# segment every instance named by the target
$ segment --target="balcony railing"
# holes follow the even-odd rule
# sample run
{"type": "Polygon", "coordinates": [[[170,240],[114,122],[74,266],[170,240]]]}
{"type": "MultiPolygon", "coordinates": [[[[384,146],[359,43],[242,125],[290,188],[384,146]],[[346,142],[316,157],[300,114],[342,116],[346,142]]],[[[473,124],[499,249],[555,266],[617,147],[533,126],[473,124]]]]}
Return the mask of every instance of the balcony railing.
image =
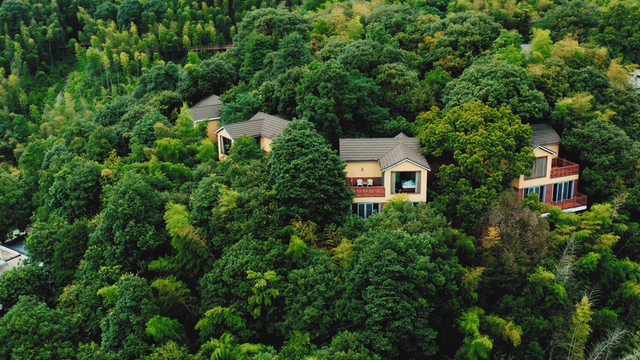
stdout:
{"type": "Polygon", "coordinates": [[[567,209],[582,206],[586,206],[587,204],[587,195],[582,194],[578,192],[576,192],[576,196],[573,198],[560,201],[552,201],[551,204],[555,206],[559,207],[564,210],[565,209],[567,209]]]}
{"type": "Polygon", "coordinates": [[[364,186],[354,186],[350,187],[355,191],[355,197],[385,197],[385,186],[364,186]]]}
{"type": "Polygon", "coordinates": [[[579,174],[579,165],[569,161],[559,158],[553,158],[552,161],[551,178],[555,178],[579,174]]]}

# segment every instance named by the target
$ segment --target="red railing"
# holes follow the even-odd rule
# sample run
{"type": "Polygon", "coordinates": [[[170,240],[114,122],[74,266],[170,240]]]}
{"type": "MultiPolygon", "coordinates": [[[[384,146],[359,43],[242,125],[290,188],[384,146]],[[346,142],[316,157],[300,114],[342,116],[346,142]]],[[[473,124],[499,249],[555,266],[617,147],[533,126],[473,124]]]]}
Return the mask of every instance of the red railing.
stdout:
{"type": "Polygon", "coordinates": [[[587,195],[582,194],[578,192],[576,192],[576,194],[574,198],[560,201],[552,201],[551,204],[555,206],[559,207],[564,210],[565,209],[581,206],[586,206],[587,204],[587,195]]]}
{"type": "Polygon", "coordinates": [[[384,197],[385,195],[385,187],[383,186],[353,186],[351,187],[355,192],[355,197],[384,197]]]}
{"type": "Polygon", "coordinates": [[[552,161],[551,178],[555,178],[579,174],[579,165],[569,161],[559,158],[553,158],[552,161]]]}

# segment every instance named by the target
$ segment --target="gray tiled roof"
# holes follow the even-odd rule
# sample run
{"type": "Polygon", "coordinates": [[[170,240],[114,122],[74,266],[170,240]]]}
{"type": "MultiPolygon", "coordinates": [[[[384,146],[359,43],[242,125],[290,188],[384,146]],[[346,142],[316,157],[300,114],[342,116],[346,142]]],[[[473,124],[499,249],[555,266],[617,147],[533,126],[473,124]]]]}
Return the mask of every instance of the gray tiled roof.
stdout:
{"type": "Polygon", "coordinates": [[[408,137],[401,133],[393,138],[369,138],[347,139],[339,139],[340,158],[344,161],[378,161],[382,171],[405,160],[408,160],[426,169],[430,170],[430,165],[421,153],[421,149],[417,138],[408,137]]]}
{"type": "Polygon", "coordinates": [[[214,119],[219,118],[221,114],[220,110],[222,107],[222,102],[219,96],[215,95],[211,95],[201,100],[190,108],[191,113],[194,121],[203,120],[214,119]]]}
{"type": "Polygon", "coordinates": [[[261,136],[272,140],[283,133],[284,128],[288,125],[289,121],[280,115],[271,115],[259,112],[248,121],[229,124],[222,126],[218,131],[224,128],[234,140],[245,134],[251,137],[261,136]]]}
{"type": "Polygon", "coordinates": [[[532,124],[531,127],[532,130],[531,141],[533,147],[549,145],[554,145],[561,144],[561,139],[557,132],[553,128],[549,123],[544,123],[542,124],[532,124]]]}

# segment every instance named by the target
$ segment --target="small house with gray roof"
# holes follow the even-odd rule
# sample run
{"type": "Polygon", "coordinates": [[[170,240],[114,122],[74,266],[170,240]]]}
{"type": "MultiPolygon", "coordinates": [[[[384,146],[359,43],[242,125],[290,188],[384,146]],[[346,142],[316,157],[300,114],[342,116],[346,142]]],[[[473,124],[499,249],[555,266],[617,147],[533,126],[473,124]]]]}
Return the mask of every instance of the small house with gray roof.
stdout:
{"type": "Polygon", "coordinates": [[[341,159],[346,163],[347,182],[355,192],[354,202],[352,206],[353,212],[365,218],[376,212],[380,212],[385,203],[395,194],[403,193],[408,194],[410,202],[427,202],[427,172],[432,170],[426,159],[421,153],[421,148],[417,138],[407,136],[401,133],[392,138],[373,138],[339,139],[339,151],[341,159]]]}
{"type": "Polygon", "coordinates": [[[542,203],[555,205],[567,212],[586,210],[587,196],[577,191],[579,176],[579,165],[559,157],[559,150],[562,139],[549,123],[542,124],[532,124],[531,146],[536,157],[536,161],[530,171],[530,175],[522,175],[511,184],[518,191],[520,200],[532,193],[536,194],[542,203]]]}
{"type": "Polygon", "coordinates": [[[272,115],[261,112],[257,112],[250,120],[242,122],[227,124],[222,126],[215,131],[217,139],[219,159],[222,159],[227,157],[234,141],[242,135],[246,135],[253,138],[257,141],[259,147],[266,152],[271,152],[271,143],[275,138],[283,133],[284,128],[288,125],[289,121],[283,115],[272,115]]]}
{"type": "Polygon", "coordinates": [[[209,139],[215,141],[216,137],[215,132],[220,126],[219,122],[221,115],[222,102],[219,96],[215,95],[210,95],[201,100],[190,108],[189,108],[195,127],[199,126],[200,123],[207,122],[207,131],[209,139]]]}

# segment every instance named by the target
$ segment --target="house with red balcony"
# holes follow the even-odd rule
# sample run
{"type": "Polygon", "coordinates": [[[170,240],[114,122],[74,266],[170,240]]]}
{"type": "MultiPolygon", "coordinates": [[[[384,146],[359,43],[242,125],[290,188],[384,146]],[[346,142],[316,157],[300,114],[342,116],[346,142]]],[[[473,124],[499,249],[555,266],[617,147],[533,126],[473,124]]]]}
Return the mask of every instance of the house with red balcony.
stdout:
{"type": "Polygon", "coordinates": [[[339,151],[341,159],[346,163],[346,170],[347,182],[355,192],[354,200],[351,211],[365,218],[376,212],[380,212],[385,203],[395,194],[404,193],[408,194],[410,202],[427,202],[427,172],[432,170],[422,152],[417,138],[409,137],[401,133],[392,138],[373,138],[339,139],[339,151]]]}
{"type": "Polygon", "coordinates": [[[561,142],[561,138],[549,123],[531,125],[532,130],[531,145],[536,158],[534,165],[530,171],[530,175],[521,175],[520,178],[514,180],[512,184],[519,193],[520,200],[532,193],[536,193],[542,203],[558,206],[566,212],[575,212],[587,209],[587,196],[578,192],[579,165],[559,157],[559,149],[561,142]]]}

